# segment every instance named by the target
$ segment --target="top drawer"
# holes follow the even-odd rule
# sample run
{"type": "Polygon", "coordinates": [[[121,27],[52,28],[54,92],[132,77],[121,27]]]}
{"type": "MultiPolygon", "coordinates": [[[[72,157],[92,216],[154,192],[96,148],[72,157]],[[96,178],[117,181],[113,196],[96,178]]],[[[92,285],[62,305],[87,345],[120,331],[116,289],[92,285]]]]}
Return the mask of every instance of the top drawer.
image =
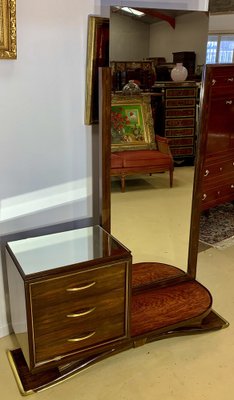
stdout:
{"type": "Polygon", "coordinates": [[[219,65],[207,66],[208,72],[209,73],[210,71],[210,82],[212,90],[212,91],[218,89],[222,87],[226,90],[234,90],[234,68],[232,64],[228,64],[230,65],[219,65]]]}
{"type": "Polygon", "coordinates": [[[188,88],[167,88],[165,92],[166,94],[165,93],[166,98],[172,97],[170,98],[179,97],[195,97],[196,95],[196,87],[190,87],[188,88]]]}
{"type": "Polygon", "coordinates": [[[71,301],[71,297],[74,298],[74,296],[78,297],[82,302],[86,297],[93,296],[97,296],[120,287],[123,283],[122,277],[125,272],[127,262],[122,262],[114,264],[103,266],[86,271],[64,275],[57,278],[52,278],[34,283],[30,284],[31,299],[34,307],[40,307],[47,305],[51,306],[65,303],[71,301]]]}

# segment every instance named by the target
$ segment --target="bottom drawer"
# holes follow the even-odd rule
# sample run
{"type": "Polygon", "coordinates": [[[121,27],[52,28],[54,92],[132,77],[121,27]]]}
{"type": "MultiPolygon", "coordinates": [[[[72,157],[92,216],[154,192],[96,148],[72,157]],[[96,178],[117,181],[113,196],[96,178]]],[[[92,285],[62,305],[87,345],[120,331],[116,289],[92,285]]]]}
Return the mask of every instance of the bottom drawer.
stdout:
{"type": "Polygon", "coordinates": [[[193,156],[194,154],[194,148],[193,146],[191,147],[170,147],[171,152],[173,156],[193,156]]]}
{"type": "Polygon", "coordinates": [[[202,201],[201,208],[204,209],[218,205],[227,201],[231,201],[234,200],[234,181],[232,185],[232,183],[228,183],[205,190],[203,190],[202,197],[202,201]]]}
{"type": "Polygon", "coordinates": [[[88,349],[106,344],[109,342],[124,338],[126,337],[126,333],[125,328],[126,324],[124,316],[124,313],[111,315],[108,319],[104,317],[95,321],[89,322],[81,328],[78,323],[75,327],[76,322],[74,321],[73,327],[70,327],[70,333],[67,328],[63,330],[62,325],[59,333],[54,332],[54,334],[48,333],[40,337],[40,340],[35,340],[35,363],[45,362],[50,360],[57,359],[63,356],[81,352],[88,349]]]}

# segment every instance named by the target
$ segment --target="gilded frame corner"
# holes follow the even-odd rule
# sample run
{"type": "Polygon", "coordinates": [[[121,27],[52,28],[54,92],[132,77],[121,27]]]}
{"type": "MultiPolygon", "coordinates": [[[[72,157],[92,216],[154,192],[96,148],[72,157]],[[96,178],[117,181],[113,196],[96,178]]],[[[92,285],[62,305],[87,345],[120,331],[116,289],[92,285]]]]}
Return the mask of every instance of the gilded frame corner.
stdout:
{"type": "Polygon", "coordinates": [[[17,53],[16,30],[16,0],[0,0],[0,59],[17,59],[17,53]]]}
{"type": "MultiPolygon", "coordinates": [[[[111,152],[119,151],[130,150],[155,149],[156,147],[154,130],[152,112],[150,102],[150,96],[144,94],[133,96],[127,96],[120,94],[113,94],[111,102],[111,108],[112,112],[120,108],[120,112],[127,118],[128,111],[136,109],[136,113],[141,114],[139,119],[139,123],[135,124],[133,121],[133,125],[140,128],[140,140],[136,137],[134,138],[135,133],[128,132],[126,131],[127,135],[121,135],[122,139],[120,138],[118,142],[114,144],[113,137],[113,113],[111,120],[111,152]],[[131,137],[131,141],[127,141],[125,137],[129,134],[131,137]]],[[[129,127],[131,124],[128,123],[129,127]]]]}
{"type": "Polygon", "coordinates": [[[109,18],[88,15],[88,33],[87,44],[86,67],[86,86],[85,109],[85,124],[90,125],[98,123],[98,67],[105,67],[109,66],[109,18]]]}

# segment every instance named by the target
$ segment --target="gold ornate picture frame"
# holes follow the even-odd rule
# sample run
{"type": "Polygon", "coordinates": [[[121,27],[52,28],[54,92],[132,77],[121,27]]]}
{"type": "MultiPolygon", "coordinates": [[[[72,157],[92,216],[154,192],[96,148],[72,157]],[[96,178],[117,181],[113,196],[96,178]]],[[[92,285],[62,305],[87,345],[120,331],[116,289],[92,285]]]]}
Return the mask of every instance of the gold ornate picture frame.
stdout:
{"type": "Polygon", "coordinates": [[[156,148],[155,136],[154,131],[152,114],[150,100],[150,96],[142,94],[135,96],[129,96],[118,94],[112,95],[111,108],[111,150],[114,151],[133,150],[152,149],[156,148]]]}
{"type": "Polygon", "coordinates": [[[85,111],[85,124],[89,125],[98,123],[98,114],[99,110],[98,103],[98,67],[109,67],[109,19],[101,17],[93,16],[88,16],[88,32],[87,49],[86,72],[86,88],[85,111]]]}
{"type": "Polygon", "coordinates": [[[16,31],[16,0],[0,0],[0,59],[16,59],[17,57],[16,31]]]}

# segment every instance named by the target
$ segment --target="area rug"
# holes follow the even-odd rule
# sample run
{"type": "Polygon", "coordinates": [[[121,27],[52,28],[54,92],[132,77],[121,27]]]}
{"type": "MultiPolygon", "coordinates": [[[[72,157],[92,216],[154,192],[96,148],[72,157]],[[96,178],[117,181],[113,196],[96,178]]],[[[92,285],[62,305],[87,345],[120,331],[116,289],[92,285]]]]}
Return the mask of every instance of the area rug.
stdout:
{"type": "Polygon", "coordinates": [[[222,249],[234,245],[234,204],[230,203],[226,203],[213,208],[212,208],[207,211],[202,213],[200,220],[200,236],[199,240],[203,243],[210,246],[222,249]]]}

